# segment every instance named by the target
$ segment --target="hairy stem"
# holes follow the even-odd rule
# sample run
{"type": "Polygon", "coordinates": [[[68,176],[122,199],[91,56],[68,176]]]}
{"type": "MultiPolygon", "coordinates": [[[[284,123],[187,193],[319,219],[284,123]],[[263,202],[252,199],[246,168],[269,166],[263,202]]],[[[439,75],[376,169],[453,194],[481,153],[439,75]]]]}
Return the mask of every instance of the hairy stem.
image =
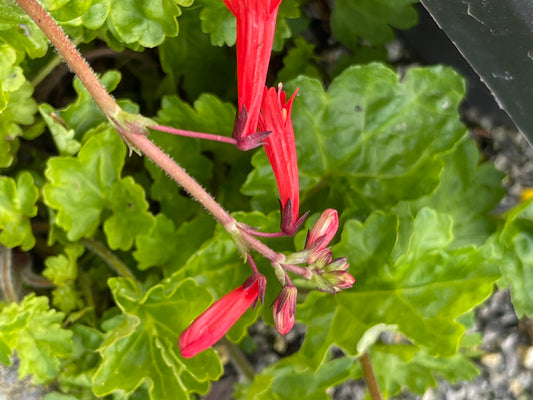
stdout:
{"type": "Polygon", "coordinates": [[[195,138],[220,142],[236,145],[237,142],[234,138],[213,134],[191,131],[183,130],[175,128],[162,125],[156,125],[154,126],[150,126],[150,129],[156,130],[176,135],[195,138]]]}
{"type": "Polygon", "coordinates": [[[101,242],[91,239],[83,238],[80,242],[89,250],[98,256],[112,269],[118,274],[123,277],[129,279],[133,282],[137,289],[140,289],[140,285],[133,273],[130,270],[120,259],[103,244],[101,242]]]}
{"type": "Polygon", "coordinates": [[[107,117],[113,117],[120,113],[121,109],[115,101],[109,94],[98,79],[93,71],[74,45],[43,7],[35,0],[16,0],[21,7],[39,27],[48,38],[56,49],[66,61],[69,66],[78,77],[107,117]]]}
{"type": "Polygon", "coordinates": [[[192,196],[210,212],[225,228],[236,223],[235,219],[218,204],[209,193],[202,188],[199,184],[178,165],[167,155],[145,136],[141,134],[128,134],[127,139],[166,172],[192,196]]]}
{"type": "Polygon", "coordinates": [[[14,285],[12,274],[12,251],[10,248],[0,245],[0,280],[1,290],[6,299],[10,302],[18,302],[18,297],[14,285]]]}
{"type": "Polygon", "coordinates": [[[370,396],[372,400],[382,400],[382,397],[380,389],[374,373],[370,358],[368,353],[364,353],[360,358],[360,362],[363,370],[364,377],[370,396]]]}

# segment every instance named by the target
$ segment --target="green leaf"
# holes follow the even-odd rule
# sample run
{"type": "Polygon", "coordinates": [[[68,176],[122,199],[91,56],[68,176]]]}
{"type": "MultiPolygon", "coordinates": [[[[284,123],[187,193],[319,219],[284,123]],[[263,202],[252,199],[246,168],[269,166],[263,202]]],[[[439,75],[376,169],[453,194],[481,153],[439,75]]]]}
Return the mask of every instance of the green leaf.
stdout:
{"type": "Polygon", "coordinates": [[[334,297],[313,292],[298,311],[296,316],[309,324],[306,338],[301,351],[313,368],[320,365],[329,347],[335,343],[348,354],[357,355],[359,343],[367,330],[379,324],[394,325],[412,341],[425,348],[432,355],[451,356],[456,353],[459,341],[465,328],[454,320],[479,304],[491,294],[494,282],[498,277],[495,263],[481,248],[469,247],[458,249],[448,248],[453,239],[452,218],[428,208],[422,208],[415,217],[410,231],[401,229],[396,215],[373,212],[363,224],[352,219],[345,224],[341,241],[334,249],[335,253],[346,255],[351,264],[350,271],[356,279],[354,287],[334,297]],[[408,246],[403,246],[402,235],[409,235],[408,246]]]}
{"type": "Polygon", "coordinates": [[[42,274],[57,286],[52,293],[53,297],[53,304],[62,311],[68,313],[83,306],[83,302],[81,299],[80,294],[75,287],[75,283],[78,273],[77,259],[84,251],[83,247],[80,243],[65,247],[65,254],[48,257],[45,261],[45,268],[42,274]]]}
{"type": "Polygon", "coordinates": [[[137,249],[133,254],[135,258],[139,263],[138,268],[142,270],[155,266],[163,267],[165,271],[172,272],[184,265],[188,258],[196,252],[204,242],[212,236],[215,223],[214,219],[207,215],[196,217],[193,221],[182,224],[178,230],[176,230],[173,222],[163,214],[158,214],[155,219],[155,223],[152,228],[144,235],[138,235],[136,239],[136,245],[137,249]]]}
{"type": "Polygon", "coordinates": [[[12,163],[15,155],[18,149],[18,141],[17,137],[22,135],[22,128],[18,125],[28,125],[34,122],[34,115],[36,111],[36,103],[31,97],[33,89],[30,83],[25,79],[22,69],[18,65],[16,51],[11,46],[4,44],[0,44],[0,157],[0,168],[9,167],[12,163]]]}
{"type": "Polygon", "coordinates": [[[64,314],[49,309],[47,297],[40,297],[30,294],[24,298],[20,304],[13,303],[3,308],[0,314],[0,338],[12,351],[16,350],[21,362],[18,373],[21,378],[29,374],[33,374],[33,382],[37,384],[52,381],[60,371],[60,359],[68,356],[72,351],[71,332],[61,327],[64,314]]]}
{"type": "MultiPolygon", "coordinates": [[[[299,91],[294,103],[292,118],[295,131],[303,209],[322,209],[326,206],[340,209],[355,208],[362,217],[372,210],[391,207],[401,200],[412,200],[431,193],[438,185],[443,165],[439,155],[451,149],[466,133],[458,118],[457,107],[464,92],[464,81],[449,68],[411,68],[402,82],[394,72],[379,64],[348,68],[333,81],[326,93],[319,81],[304,77],[288,82],[286,91],[291,94],[298,86],[299,91]]],[[[254,169],[243,187],[243,193],[253,196],[253,206],[268,211],[277,205],[277,189],[270,165],[263,151],[258,151],[253,158],[254,169]]]]}
{"type": "Polygon", "coordinates": [[[152,227],[154,219],[148,208],[144,190],[130,177],[120,179],[120,173],[124,163],[125,147],[119,136],[109,128],[103,128],[105,131],[94,134],[81,149],[77,157],[60,157],[50,159],[45,174],[49,182],[43,188],[45,202],[51,207],[58,210],[55,223],[66,231],[68,239],[74,241],[84,237],[90,237],[101,223],[103,209],[111,209],[112,215],[105,219],[103,229],[107,236],[109,246],[113,249],[127,250],[132,246],[136,235],[144,233],[152,227]]]}
{"type": "Polygon", "coordinates": [[[190,6],[194,0],[162,0],[144,3],[133,0],[110,0],[108,4],[108,15],[106,21],[106,27],[121,43],[129,45],[139,45],[145,47],[153,47],[157,46],[163,42],[166,36],[176,36],[178,33],[178,23],[176,17],[182,14],[178,5],[185,6],[190,6]]]}
{"type": "Polygon", "coordinates": [[[327,389],[340,383],[349,378],[353,362],[350,358],[342,357],[324,364],[317,371],[313,371],[301,364],[297,356],[291,356],[269,366],[255,376],[252,383],[240,387],[235,395],[236,400],[281,400],[288,399],[326,400],[331,398],[326,392],[327,389]]]}
{"type": "Polygon", "coordinates": [[[35,204],[38,197],[38,190],[30,173],[26,171],[19,174],[16,181],[10,177],[0,176],[0,242],[9,247],[21,246],[22,250],[30,250],[35,244],[35,239],[33,235],[29,219],[37,214],[37,208],[35,204]]]}
{"type": "Polygon", "coordinates": [[[472,361],[463,353],[459,353],[447,358],[432,357],[426,352],[411,345],[375,345],[370,353],[373,367],[382,393],[385,398],[397,395],[407,386],[415,394],[424,394],[428,388],[437,386],[437,378],[445,379],[451,383],[455,383],[464,380],[470,380],[479,375],[479,371],[472,361]]]}
{"type": "Polygon", "coordinates": [[[283,67],[278,74],[278,80],[284,82],[295,78],[299,75],[306,75],[311,78],[315,78],[319,79],[321,75],[319,70],[315,64],[320,59],[314,53],[314,46],[301,37],[294,37],[294,47],[289,49],[286,56],[283,59],[283,67]]]}
{"type": "Polygon", "coordinates": [[[418,0],[337,0],[334,4],[331,19],[331,23],[334,35],[338,40],[350,49],[355,49],[359,46],[358,42],[361,38],[375,45],[384,44],[394,39],[394,33],[392,28],[407,29],[413,26],[417,23],[417,14],[413,6],[418,0]]]}
{"type": "Polygon", "coordinates": [[[504,196],[505,191],[501,183],[504,173],[495,169],[491,163],[481,163],[479,152],[472,140],[465,138],[453,151],[443,156],[444,166],[439,186],[432,194],[411,202],[400,203],[396,209],[399,215],[404,215],[408,219],[423,207],[429,207],[452,216],[454,222],[453,227],[454,247],[461,247],[469,245],[481,246],[496,229],[496,220],[489,214],[504,196]]]}
{"type": "Polygon", "coordinates": [[[72,355],[62,365],[62,370],[58,379],[62,394],[54,392],[58,399],[70,399],[73,395],[75,400],[91,400],[95,398],[92,389],[91,379],[101,359],[98,349],[104,339],[104,334],[96,329],[77,323],[71,326],[73,349],[72,355]]]}
{"type": "Polygon", "coordinates": [[[75,139],[75,131],[67,127],[63,121],[61,121],[55,112],[54,108],[47,104],[41,104],[39,107],[39,111],[50,131],[60,155],[75,155],[79,150],[81,146],[80,142],[75,139]]]}
{"type": "Polygon", "coordinates": [[[109,194],[109,207],[113,211],[113,215],[106,220],[103,227],[107,237],[108,243],[111,249],[116,250],[116,249],[127,250],[132,246],[136,236],[145,233],[150,230],[155,221],[154,217],[148,210],[148,204],[145,198],[144,189],[133,180],[130,176],[116,182],[109,194]]]}
{"type": "Polygon", "coordinates": [[[19,59],[23,59],[26,54],[32,59],[44,57],[48,49],[48,42],[45,36],[39,28],[34,23],[21,23],[4,30],[0,28],[0,40],[8,43],[11,47],[17,51],[18,57],[19,59]]]}
{"type": "MultiPolygon", "coordinates": [[[[223,2],[216,0],[197,0],[203,7],[200,16],[202,23],[202,30],[206,33],[210,33],[211,43],[216,46],[224,46],[222,45],[233,46],[236,42],[236,19],[226,7],[223,2]]],[[[299,5],[299,0],[283,0],[279,8],[273,49],[279,51],[283,48],[284,40],[292,36],[292,34],[288,25],[286,19],[291,18],[298,18],[300,14],[299,5]]]]}
{"type": "Polygon", "coordinates": [[[145,382],[152,400],[181,399],[189,399],[189,392],[206,393],[208,389],[208,381],[216,379],[222,374],[222,365],[213,350],[208,350],[190,359],[183,359],[179,354],[177,343],[180,334],[187,326],[211,302],[211,295],[191,280],[167,280],[154,286],[144,295],[139,294],[128,281],[122,278],[112,278],[109,283],[116,302],[124,314],[121,322],[110,331],[100,349],[103,359],[93,378],[93,391],[98,396],[108,395],[117,390],[123,390],[128,394],[145,382]]]}
{"type": "MultiPolygon", "coordinates": [[[[73,80],[73,88],[77,95],[76,100],[63,109],[59,111],[59,117],[63,120],[65,125],[71,129],[75,130],[77,139],[81,139],[82,135],[91,129],[96,127],[107,120],[105,116],[85,87],[78,78],[73,80]]],[[[119,85],[121,78],[121,72],[110,70],[98,78],[108,92],[112,92],[119,85]]],[[[127,110],[124,103],[119,101],[123,109],[127,110]]]]}
{"type": "Polygon", "coordinates": [[[66,231],[69,240],[76,241],[83,237],[90,237],[100,224],[101,214],[104,208],[108,203],[108,197],[113,187],[119,180],[120,172],[123,166],[126,152],[125,145],[117,134],[110,128],[105,128],[103,132],[93,135],[82,147],[77,157],[58,157],[49,159],[45,173],[48,182],[43,186],[43,194],[46,205],[58,211],[54,222],[66,231]]]}
{"type": "Polygon", "coordinates": [[[522,203],[507,213],[505,224],[491,243],[494,254],[499,263],[502,275],[502,280],[498,284],[502,287],[509,286],[511,290],[511,294],[513,305],[518,316],[520,317],[524,315],[533,316],[533,294],[530,289],[531,282],[533,282],[533,235],[531,234],[533,227],[533,199],[522,203]]]}
{"type": "MultiPolygon", "coordinates": [[[[159,48],[159,54],[162,69],[167,75],[170,87],[175,91],[182,87],[189,99],[196,99],[207,89],[211,92],[222,97],[228,97],[236,92],[236,63],[234,55],[228,48],[214,47],[210,44],[209,36],[201,31],[198,9],[186,10],[180,18],[181,33],[177,38],[167,38],[159,48]],[[220,79],[222,75],[226,79],[220,79]],[[214,75],[213,71],[218,71],[214,75]]],[[[222,1],[218,2],[224,6],[222,1]]]]}

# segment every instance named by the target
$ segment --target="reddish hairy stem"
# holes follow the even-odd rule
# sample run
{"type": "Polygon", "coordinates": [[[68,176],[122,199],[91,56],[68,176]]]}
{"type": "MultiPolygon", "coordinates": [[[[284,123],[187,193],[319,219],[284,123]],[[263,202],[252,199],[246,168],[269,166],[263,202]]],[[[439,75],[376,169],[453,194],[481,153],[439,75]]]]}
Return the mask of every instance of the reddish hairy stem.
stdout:
{"type": "Polygon", "coordinates": [[[16,0],[21,7],[39,27],[66,61],[69,66],[78,77],[107,117],[112,117],[117,115],[122,110],[97,78],[88,64],[62,30],[48,13],[36,0],[16,0]]]}
{"type": "Polygon", "coordinates": [[[151,129],[160,131],[176,135],[195,138],[209,140],[231,144],[236,145],[237,141],[233,138],[228,137],[219,135],[206,133],[191,131],[183,130],[175,128],[162,125],[149,126],[150,130],[151,129]]]}
{"type": "MultiPolygon", "coordinates": [[[[199,201],[224,227],[230,234],[238,230],[241,237],[249,246],[264,256],[272,262],[282,262],[285,256],[274,251],[253,236],[241,229],[237,228],[235,219],[227,212],[189,175],[169,157],[144,135],[146,127],[133,124],[129,126],[119,124],[119,116],[122,110],[98,79],[86,61],[49,14],[36,0],[17,0],[18,3],[39,27],[48,38],[86,88],[100,108],[122,136],[135,146],[167,173],[193,197],[199,201]]],[[[220,141],[235,144],[235,139],[214,135],[220,141]]],[[[295,266],[288,266],[288,270],[298,269],[298,274],[302,275],[303,268],[295,266]]],[[[199,137],[200,135],[213,136],[194,132],[188,136],[199,137]]],[[[156,129],[164,130],[159,124],[156,129]]],[[[176,130],[182,134],[187,131],[176,130]]]]}
{"type": "Polygon", "coordinates": [[[235,219],[227,212],[189,175],[167,155],[145,136],[141,134],[137,134],[128,132],[122,132],[131,142],[134,145],[166,172],[192,196],[210,212],[226,229],[230,226],[236,223],[235,219]]]}
{"type": "Polygon", "coordinates": [[[110,119],[114,126],[120,129],[119,133],[125,137],[164,170],[182,186],[219,220],[225,227],[235,222],[233,218],[190,176],[147,138],[137,132],[132,132],[134,128],[117,127],[117,115],[121,112],[121,108],[109,94],[76,48],[44,8],[35,0],[16,0],[19,4],[35,22],[49,39],[57,50],[63,57],[69,66],[79,78],[106,116],[110,119]]]}

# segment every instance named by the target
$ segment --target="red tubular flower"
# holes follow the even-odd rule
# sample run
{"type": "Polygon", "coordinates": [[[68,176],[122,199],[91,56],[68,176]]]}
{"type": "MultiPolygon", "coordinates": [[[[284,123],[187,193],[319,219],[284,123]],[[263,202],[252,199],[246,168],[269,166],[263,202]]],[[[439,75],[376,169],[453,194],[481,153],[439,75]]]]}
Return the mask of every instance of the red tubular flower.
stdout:
{"type": "Polygon", "coordinates": [[[192,323],[180,336],[178,344],[180,348],[181,354],[184,358],[190,358],[210,347],[222,338],[231,327],[244,313],[253,304],[263,297],[266,283],[266,278],[262,275],[256,273],[246,280],[244,284],[224,296],[213,304],[203,313],[197,318],[192,323]]]}
{"type": "Polygon", "coordinates": [[[297,289],[293,286],[285,286],[277,297],[273,304],[273,317],[276,328],[282,335],[286,334],[293,328],[295,321],[295,315],[297,295],[297,289]]]}
{"type": "Polygon", "coordinates": [[[278,10],[281,0],[223,0],[230,12],[236,17],[237,29],[237,37],[236,41],[239,113],[245,112],[245,120],[233,134],[238,143],[247,136],[256,133],[262,96],[268,69],[272,48],[278,10]]]}
{"type": "Polygon", "coordinates": [[[264,148],[274,173],[279,191],[282,210],[282,221],[281,228],[283,232],[292,235],[296,232],[303,220],[298,218],[299,214],[299,182],[295,138],[290,113],[297,90],[287,102],[286,93],[282,90],[280,85],[278,89],[265,87],[262,101],[259,125],[259,130],[272,132],[264,141],[264,148]]]}

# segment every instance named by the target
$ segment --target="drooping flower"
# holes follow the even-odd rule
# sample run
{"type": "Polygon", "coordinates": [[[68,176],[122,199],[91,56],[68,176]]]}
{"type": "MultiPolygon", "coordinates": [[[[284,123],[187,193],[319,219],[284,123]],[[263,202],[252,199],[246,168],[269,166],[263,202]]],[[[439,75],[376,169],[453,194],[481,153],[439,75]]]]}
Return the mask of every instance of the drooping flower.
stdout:
{"type": "Polygon", "coordinates": [[[256,133],[263,92],[263,88],[265,84],[271,54],[278,10],[281,0],[223,0],[228,9],[236,18],[237,30],[236,41],[239,115],[245,115],[241,122],[234,132],[234,137],[237,141],[238,146],[246,136],[256,133]]]}
{"type": "Polygon", "coordinates": [[[190,358],[210,347],[222,338],[235,322],[243,315],[246,310],[260,299],[262,300],[266,284],[266,278],[259,273],[255,273],[240,286],[224,296],[214,303],[208,309],[192,322],[192,324],[180,335],[179,344],[181,355],[185,358],[190,358]]]}
{"type": "Polygon", "coordinates": [[[273,317],[276,329],[283,335],[285,335],[293,328],[295,321],[295,315],[297,295],[297,288],[291,285],[292,286],[284,286],[279,294],[273,304],[273,317]]]}
{"type": "Polygon", "coordinates": [[[297,230],[304,219],[299,219],[299,182],[296,149],[293,127],[290,114],[296,91],[287,102],[286,95],[280,84],[279,89],[265,87],[263,96],[259,121],[259,130],[272,132],[264,141],[264,149],[274,172],[280,196],[282,212],[281,230],[292,236],[297,230]]]}

